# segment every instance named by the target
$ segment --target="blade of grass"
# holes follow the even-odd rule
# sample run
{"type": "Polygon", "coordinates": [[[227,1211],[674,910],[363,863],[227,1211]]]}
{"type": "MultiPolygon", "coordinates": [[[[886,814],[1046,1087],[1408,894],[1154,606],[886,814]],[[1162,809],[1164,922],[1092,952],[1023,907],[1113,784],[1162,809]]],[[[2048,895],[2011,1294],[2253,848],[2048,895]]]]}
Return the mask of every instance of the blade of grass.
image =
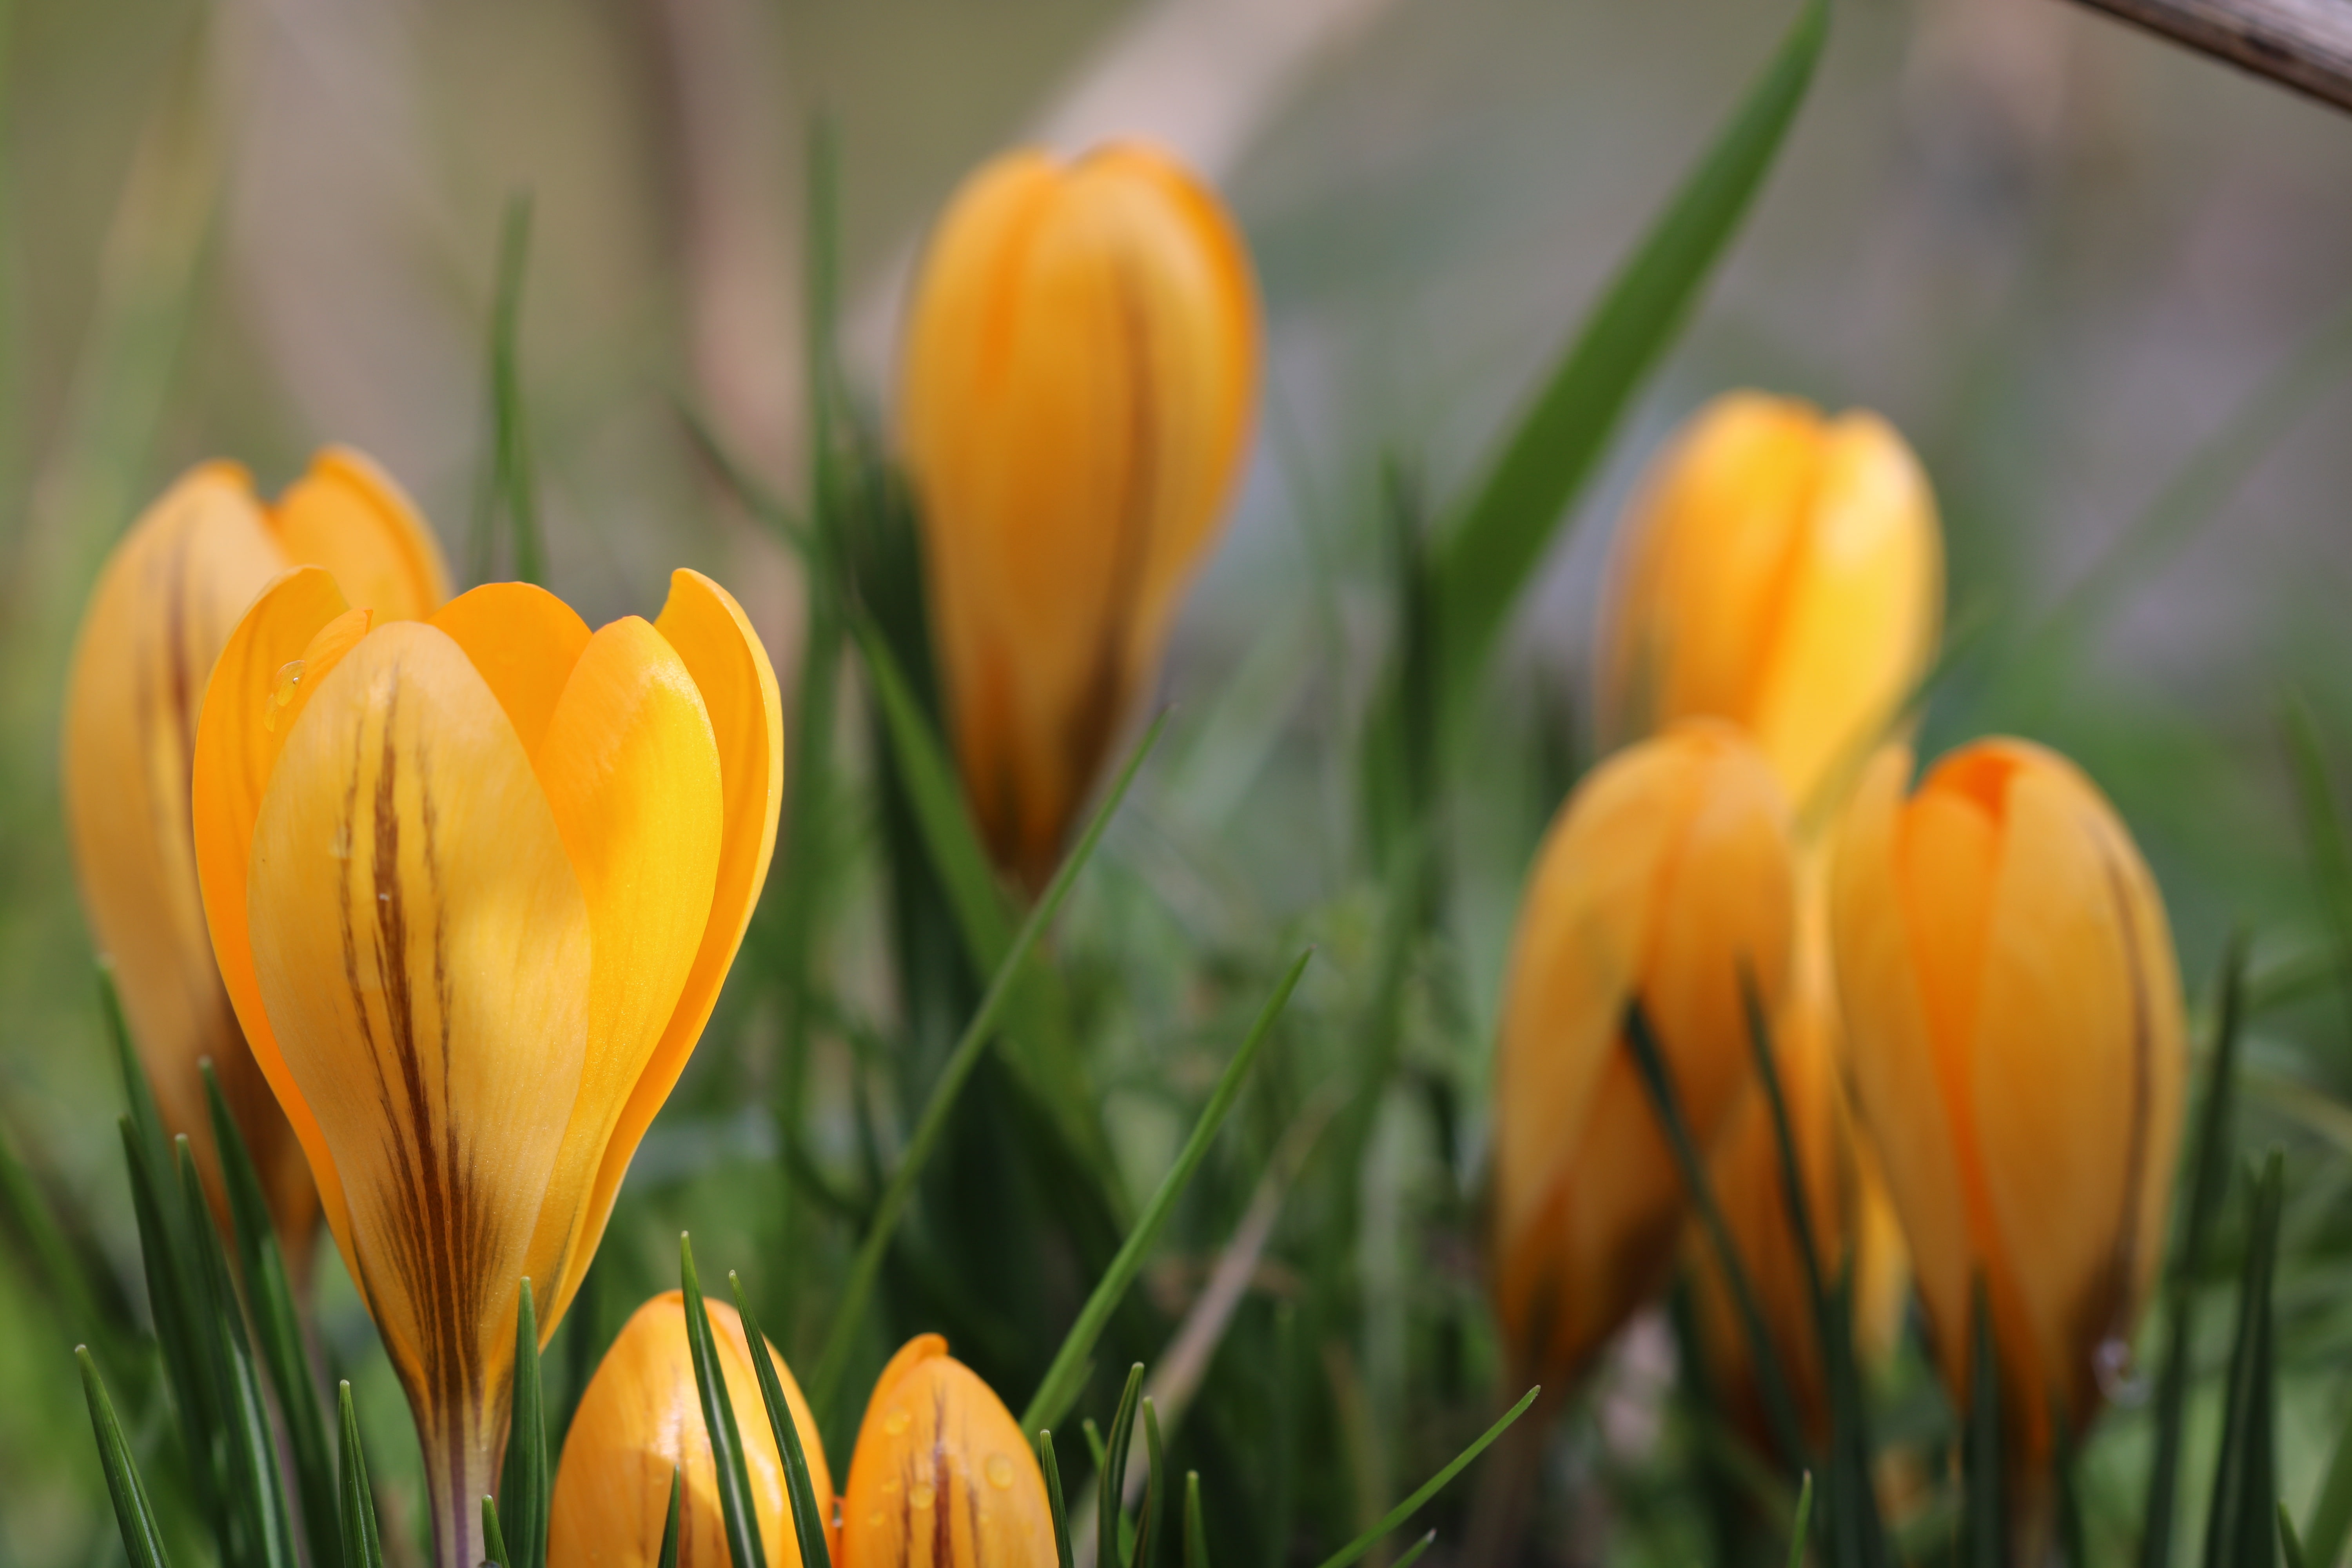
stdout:
{"type": "Polygon", "coordinates": [[[200,1063],[248,1305],[292,1454],[306,1541],[314,1564],[332,1563],[338,1544],[336,1472],[298,1315],[272,1220],[250,1155],[209,1060],[200,1063]]]}
{"type": "Polygon", "coordinates": [[[812,1405],[820,1412],[832,1409],[883,1258],[913,1193],[917,1178],[940,1141],[956,1099],[993,1034],[998,1015],[1022,965],[1045,928],[1050,924],[1159,737],[1166,721],[1163,712],[1138,742],[1077,844],[1065,858],[1046,891],[1030,911],[998,965],[978,1008],[938,1077],[911,1136],[876,1206],[874,1222],[854,1259],[812,1379],[812,1405]]]}
{"type": "MultiPolygon", "coordinates": [[[[2168,1337],[2154,1398],[2155,1448],[2147,1494],[2140,1557],[2140,1568],[2170,1568],[2178,1512],[2178,1479],[2184,1428],[2198,1279],[2202,1271],[2214,1216],[2226,1189],[2246,995],[2247,942],[2243,931],[2232,934],[2222,959],[2213,1047],[2197,1127],[2196,1151],[2179,1235],[2168,1271],[2168,1337]]],[[[2324,1488],[2311,1536],[2316,1544],[2319,1526],[2332,1518],[2331,1535],[2340,1547],[2346,1524],[2352,1523],[2352,1474],[2347,1474],[2341,1500],[2332,1514],[2326,1512],[2329,1491],[2324,1488]]]]}
{"type": "Polygon", "coordinates": [[[1295,989],[1314,951],[1308,948],[1295,960],[1258,1015],[1244,1042],[1227,1066],[1185,1144],[1066,1337],[1022,1417],[1022,1429],[1033,1431],[1056,1423],[1079,1394],[1095,1345],[1229,1113],[1265,1039],[1295,989]]]}
{"type": "Polygon", "coordinates": [[[178,1422],[181,1441],[196,1508],[211,1526],[224,1555],[229,1546],[221,1454],[212,1438],[218,1427],[216,1394],[194,1310],[194,1265],[180,1234],[182,1210],[172,1184],[163,1176],[160,1152],[150,1148],[131,1115],[118,1121],[129,1169],[134,1216],[152,1315],[178,1422]]]}
{"type": "Polygon", "coordinates": [[[162,1530],[121,1430],[97,1365],[87,1346],[79,1346],[75,1352],[108,1489],[128,1558],[134,1568],[169,1568],[162,1530]]]}
{"type": "Polygon", "coordinates": [[[486,1495],[481,1500],[481,1510],[484,1547],[484,1568],[517,1568],[502,1535],[495,1498],[486,1495]]]}
{"type": "Polygon", "coordinates": [[[1123,1488],[1144,1371],[1140,1362],[1131,1366],[1113,1423],[1097,1464],[1097,1568],[1111,1568],[1125,1562],[1120,1531],[1124,1521],[1123,1488]]]}
{"type": "Polygon", "coordinates": [[[1162,1531],[1161,1518],[1166,1500],[1168,1473],[1163,1444],[1154,1401],[1147,1395],[1140,1399],[1141,1420],[1145,1431],[1149,1473],[1136,1546],[1132,1559],[1135,1568],[1152,1568],[1158,1559],[1162,1531]]]}
{"type": "Polygon", "coordinates": [[[1208,1568],[1204,1530],[1202,1518],[1198,1471],[1188,1471],[1186,1476],[1183,1525],[1183,1568],[1208,1568]]]}
{"type": "Polygon", "coordinates": [[[502,1539],[511,1540],[514,1556],[500,1559],[504,1568],[545,1568],[551,1488],[543,1388],[532,1283],[527,1277],[520,1284],[517,1314],[515,1367],[509,1432],[502,1467],[499,1497],[502,1539]]]}
{"type": "Polygon", "coordinates": [[[1050,1430],[1040,1429],[1035,1439],[1035,1448],[1040,1468],[1045,1479],[1055,1542],[1057,1568],[1074,1568],[1074,1550],[1063,1485],[1050,1430]]]}
{"type": "Polygon", "coordinates": [[[1961,1548],[1958,1560],[1964,1568],[2000,1568],[2008,1561],[2010,1542],[2006,1502],[1998,1350],[1983,1279],[1979,1274],[1972,1287],[1969,1402],[1963,1433],[1961,1548]]]}
{"type": "Polygon", "coordinates": [[[513,566],[516,579],[538,584],[545,578],[533,460],[522,394],[520,355],[520,314],[528,270],[533,205],[530,193],[518,192],[509,197],[501,221],[488,354],[489,405],[492,418],[490,469],[477,499],[468,553],[475,582],[488,581],[496,568],[495,521],[502,510],[510,525],[513,566]]]}
{"type": "MultiPolygon", "coordinates": [[[[340,1481],[340,1534],[342,1568],[384,1568],[383,1552],[372,1489],[349,1381],[338,1384],[338,1411],[341,1444],[340,1481]]],[[[311,1568],[323,1568],[327,1560],[313,1563],[311,1568]]]]}
{"type": "Polygon", "coordinates": [[[89,1267],[77,1251],[47,1194],[25,1160],[5,1121],[0,1121],[0,1218],[13,1233],[26,1260],[26,1275],[35,1281],[70,1339],[98,1345],[100,1359],[121,1373],[132,1326],[118,1312],[100,1306],[101,1297],[89,1267]]]}
{"type": "Polygon", "coordinates": [[[2053,1395],[2050,1403],[2052,1426],[2054,1437],[2052,1463],[2052,1483],[2057,1504],[2057,1531],[2061,1552],[2068,1568],[2088,1568],[2085,1531],[2078,1479],[2078,1452],[2072,1426],[2061,1402],[2053,1395]]]}
{"type": "Polygon", "coordinates": [[[1474,676],[1523,587],[1539,564],[1631,395],[1673,339],[1753,199],[1804,96],[1827,33],[1826,0],[1808,0],[1762,74],[1616,276],[1435,547],[1434,579],[1447,683],[1455,690],[1474,676]]]}
{"type": "Polygon", "coordinates": [[[1811,1461],[1794,1399],[1769,1331],[1751,1281],[1715,1197],[1705,1165],[1685,1119],[1663,1052],[1637,997],[1625,1007],[1622,1033],[1691,1199],[1713,1246],[1715,1258],[1733,1298],[1756,1371],[1767,1416],[1784,1458],[1795,1468],[1809,1468],[1811,1461]]]}
{"type": "Polygon", "coordinates": [[[2241,1281],[2238,1321],[2228,1376],[2224,1417],[2208,1521],[2205,1561],[2209,1568],[2273,1562],[2276,1546],[2270,1533],[2277,1493],[2274,1470],[2274,1384],[2270,1310],[2283,1196],[2283,1158],[2274,1149],[2267,1157],[2250,1195],[2249,1243],[2241,1281]]]}
{"type": "Polygon", "coordinates": [[[1532,1405],[1541,1392],[1538,1386],[1530,1388],[1518,1402],[1479,1437],[1415,1492],[1390,1510],[1379,1522],[1323,1561],[1318,1568],[1348,1568],[1416,1511],[1480,1455],[1532,1405]]]}
{"type": "Polygon", "coordinates": [[[2291,699],[2285,705],[2282,721],[2296,789],[2299,814],[2310,857],[2315,894],[2334,942],[2337,982],[2347,1007],[2345,1024],[2352,1031],[2352,847],[2315,721],[2304,703],[2291,699]]]}
{"type": "Polygon", "coordinates": [[[751,1310],[739,1274],[730,1270],[729,1279],[770,1424],[785,1472],[786,1490],[802,1568],[826,1568],[830,1560],[828,1521],[821,1512],[804,1448],[758,1319],[751,1310]]]}
{"type": "Polygon", "coordinates": [[[741,1438],[723,1374],[692,1258],[689,1237],[680,1234],[680,1268],[689,1348],[712,1457],[732,1568],[765,1568],[765,1560],[741,1438]]]}
{"type": "Polygon", "coordinates": [[[660,1543],[657,1559],[658,1568],[677,1568],[681,1536],[682,1475],[677,1468],[673,1467],[672,1484],[669,1494],[664,1533],[660,1543]]]}
{"type": "Polygon", "coordinates": [[[1396,1559],[1390,1568],[1412,1568],[1433,1545],[1436,1538],[1436,1531],[1433,1528],[1423,1535],[1396,1559]]]}
{"type": "Polygon", "coordinates": [[[1790,1543],[1787,1560],[1788,1568],[1803,1568],[1808,1540],[1814,1489],[1811,1471],[1808,1470],[1802,1473],[1794,1518],[1790,1531],[1790,1543]]]}
{"type": "Polygon", "coordinates": [[[2284,1501],[2282,1498],[2275,1502],[2276,1526],[2284,1568],[2305,1568],[2305,1553],[2294,1528],[2292,1518],[2284,1501]]]}

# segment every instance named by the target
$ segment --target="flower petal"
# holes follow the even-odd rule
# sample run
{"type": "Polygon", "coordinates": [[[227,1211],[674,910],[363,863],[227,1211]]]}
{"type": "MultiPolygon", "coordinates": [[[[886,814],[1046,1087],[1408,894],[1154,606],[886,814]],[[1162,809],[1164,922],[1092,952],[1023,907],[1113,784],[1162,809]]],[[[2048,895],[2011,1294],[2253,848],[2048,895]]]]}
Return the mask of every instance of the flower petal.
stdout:
{"type": "Polygon", "coordinates": [[[377,622],[425,618],[448,596],[448,575],[437,540],[404,490],[372,459],[351,448],[329,446],[315,455],[310,471],[287,490],[270,512],[271,527],[290,562],[321,564],[331,571],[352,604],[374,610],[377,622]]]}
{"type": "Polygon", "coordinates": [[[527,752],[536,754],[573,668],[590,639],[590,629],[577,613],[551,593],[531,584],[511,582],[483,584],[452,600],[432,615],[430,623],[455,639],[499,700],[527,752]]]}
{"type": "Polygon", "coordinates": [[[348,1206],[353,1273],[415,1410],[427,1453],[487,1464],[511,1364],[513,1310],[541,1199],[581,1079],[587,1039],[591,945],[588,909],[531,764],[485,684],[450,638],[425,626],[403,622],[371,633],[323,679],[285,743],[255,824],[247,903],[255,977],[284,1059],[336,1158],[348,1206]]]}
{"type": "Polygon", "coordinates": [[[710,912],[696,957],[675,1011],[614,1129],[592,1194],[587,1223],[553,1302],[559,1314],[583,1277],[635,1150],[684,1068],[715,1004],[761,893],[772,858],[783,788],[783,730],[779,689],[769,657],[739,605],[722,587],[699,573],[682,569],[673,574],[671,595],[655,626],[685,663],[704,700],[717,742],[723,795],[722,841],[710,912]]]}
{"type": "Polygon", "coordinates": [[[1046,1564],[1055,1561],[1055,1546],[1042,1472],[1025,1437],[999,1398],[979,1376],[944,1353],[944,1342],[925,1335],[919,1354],[895,1358],[870,1402],[856,1445],[842,1507],[841,1559],[844,1568],[987,1568],[991,1564],[1046,1564]]]}
{"type": "Polygon", "coordinates": [[[247,918],[251,845],[262,800],[286,740],[327,673],[367,628],[368,612],[350,610],[330,572],[306,565],[282,574],[254,601],[214,663],[197,728],[190,806],[205,920],[221,979],[251,1053],[302,1146],[330,1226],[355,1279],[348,1212],[335,1163],[300,1088],[285,1062],[257,980],[247,918]]]}
{"type": "Polygon", "coordinates": [[[587,905],[593,939],[589,1045],[581,1084],[531,1251],[533,1279],[560,1282],[540,1323],[542,1340],[552,1332],[569,1299],[562,1286],[588,1250],[582,1243],[600,1169],[615,1128],[677,1009],[709,921],[720,856],[724,801],[719,758],[709,713],[685,661],[643,618],[628,617],[599,629],[580,657],[535,758],[536,770],[587,905]]]}

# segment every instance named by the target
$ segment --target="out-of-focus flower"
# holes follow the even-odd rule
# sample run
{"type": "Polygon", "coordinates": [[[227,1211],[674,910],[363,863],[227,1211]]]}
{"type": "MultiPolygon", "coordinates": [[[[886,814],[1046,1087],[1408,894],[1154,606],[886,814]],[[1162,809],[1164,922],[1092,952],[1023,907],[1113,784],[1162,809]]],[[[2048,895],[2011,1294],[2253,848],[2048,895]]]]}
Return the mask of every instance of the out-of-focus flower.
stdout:
{"type": "Polygon", "coordinates": [[[2053,1401],[2079,1434],[2102,1400],[2101,1375],[2116,1373],[2158,1263],[2182,1105],[2185,1057],[2179,978],[2160,896],[2128,833],[2095,786],[2067,760],[2024,742],[1989,739],[1946,756],[1906,801],[1911,753],[1890,746],[1870,763],[1838,832],[1830,902],[1834,951],[1857,1095],[1904,1226],[1947,1383],[1958,1401],[1968,1398],[1972,1280],[1983,1279],[2001,1367],[2003,1409],[2018,1455],[2029,1461],[2049,1451],[2053,1401]]]}
{"type": "Polygon", "coordinates": [[[1561,1385],[1664,1280],[1685,1209],[1685,1186],[1622,1035],[1626,1005],[1638,997],[1673,1076],[1683,1111],[1702,1150],[1711,1145],[1752,1073],[1739,975],[1749,971],[1767,1006],[1778,1010],[1787,986],[1795,911],[1790,818],[1784,796],[1765,758],[1733,726],[1700,720],[1631,747],[1593,771],[1561,809],[1541,846],[1519,915],[1504,1002],[1495,1085],[1495,1291],[1507,1344],[1531,1374],[1561,1385]]]}
{"type": "Polygon", "coordinates": [[[428,1463],[439,1561],[447,1568],[478,1561],[478,1512],[505,1424],[520,1280],[534,1280],[542,1341],[557,1325],[592,1258],[631,1155],[694,1047],[740,942],[772,856],[782,774],[780,700],[770,663],[735,601],[706,577],[679,571],[657,623],[627,616],[593,633],[552,595],[522,584],[488,584],[455,599],[425,622],[372,626],[323,570],[299,569],[278,579],[240,622],[216,663],[197,730],[194,804],[198,869],[222,975],[254,1053],[307,1152],[330,1226],[409,1395],[428,1463]]]}
{"type": "Polygon", "coordinates": [[[65,699],[62,790],[81,893],[97,946],[111,964],[127,1023],[169,1131],[188,1134],[216,1209],[225,1202],[199,1063],[209,1057],[255,1163],[293,1268],[306,1269],[319,1206],[300,1149],[247,1046],[219,978],[198,888],[189,808],[194,742],[207,675],[236,621],[271,579],[299,563],[319,564],[389,621],[427,616],[446,597],[446,574],[431,532],[394,482],[360,454],[329,447],[274,506],[259,500],[245,469],[225,461],[204,464],[184,476],[146,510],[107,559],[85,611],[65,699]]]}
{"type": "Polygon", "coordinates": [[[1932,494],[1916,458],[1896,431],[1874,415],[1855,410],[1828,420],[1806,403],[1737,392],[1718,397],[1696,413],[1653,465],[1617,540],[1597,647],[1600,727],[1612,745],[1681,718],[1706,715],[1745,726],[1771,760],[1795,806],[1803,811],[1876,741],[1929,662],[1939,633],[1943,550],[1932,494]]]}
{"type": "Polygon", "coordinates": [[[910,1341],[893,1357],[875,1386],[858,1433],[845,1498],[840,1541],[842,1568],[987,1568],[991,1565],[1048,1565],[1058,1555],[1043,1477],[1027,1441],[1001,1400],[977,1375],[948,1355],[944,1338],[928,1333],[910,1341]]]}
{"type": "MultiPolygon", "coordinates": [[[[718,1480],[692,1364],[681,1291],[671,1290],[643,1304],[614,1340],[582,1396],[567,1436],[554,1485],[548,1553],[551,1568],[652,1568],[659,1562],[674,1469],[682,1477],[678,1568],[727,1568],[729,1558],[718,1480]]],[[[736,1310],[723,1302],[707,1301],[718,1359],[737,1419],[765,1558],[781,1568],[802,1568],[782,1460],[762,1400],[746,1335],[736,1310]]],[[[809,1466],[816,1506],[830,1532],[833,1485],[814,1417],[790,1370],[771,1344],[769,1349],[809,1466]]]]}
{"type": "MultiPolygon", "coordinates": [[[[1856,1123],[1842,1077],[1833,977],[1829,959],[1825,880],[1818,855],[1810,857],[1801,879],[1799,935],[1791,990],[1772,1034],[1773,1063],[1781,1087],[1825,1290],[1835,1290],[1842,1270],[1852,1268],[1851,1324],[1855,1352],[1864,1363],[1883,1363],[1895,1349],[1909,1283],[1903,1241],[1874,1153],[1856,1123]]],[[[1830,1432],[1831,1400],[1820,1351],[1805,1259],[1789,1218],[1780,1148],[1763,1085],[1757,1081],[1736,1104],[1709,1161],[1710,1186],[1755,1292],[1777,1363],[1787,1376],[1810,1435],[1818,1442],[1830,1432]]],[[[1758,1435],[1768,1432],[1763,1401],[1747,1335],[1709,1240],[1695,1224],[1688,1242],[1706,1362],[1717,1400],[1758,1435]]]]}
{"type": "Polygon", "coordinates": [[[1253,430],[1260,338],[1254,288],[1244,244],[1218,199],[1170,158],[1140,145],[1109,144],[1067,164],[1035,150],[1005,154],[975,173],[953,198],[930,240],[909,309],[899,401],[904,449],[920,505],[932,622],[963,777],[987,844],[1000,865],[1033,888],[1041,886],[1136,694],[1151,677],[1184,589],[1219,529],[1253,430]]]}

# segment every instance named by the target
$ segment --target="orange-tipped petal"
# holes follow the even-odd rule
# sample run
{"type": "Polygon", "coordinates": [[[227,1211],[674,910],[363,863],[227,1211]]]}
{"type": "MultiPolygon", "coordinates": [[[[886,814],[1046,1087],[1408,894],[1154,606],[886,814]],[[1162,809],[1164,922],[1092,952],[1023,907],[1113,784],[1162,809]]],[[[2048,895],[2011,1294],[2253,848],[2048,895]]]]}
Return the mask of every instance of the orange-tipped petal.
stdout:
{"type": "Polygon", "coordinates": [[[531,584],[510,582],[483,584],[450,601],[431,616],[430,623],[456,640],[499,700],[527,752],[536,755],[572,673],[591,637],[590,630],[576,612],[553,595],[531,584]]]}
{"type": "Polygon", "coordinates": [[[255,978],[279,1049],[334,1158],[347,1202],[353,1274],[409,1396],[428,1456],[442,1561],[470,1551],[467,1510],[488,1487],[512,1365],[514,1309],[546,1191],[581,1080],[591,1026],[591,914],[547,797],[488,688],[448,637],[423,624],[400,623],[371,632],[319,685],[283,745],[254,826],[247,904],[255,978]]]}
{"type": "MultiPolygon", "coordinates": [[[[533,761],[586,903],[595,953],[589,1005],[589,1042],[579,1093],[555,1165],[532,1254],[532,1278],[560,1282],[572,1276],[571,1258],[591,1249],[583,1243],[595,1183],[615,1129],[676,1012],[710,921],[725,825],[719,757],[709,716],[688,666],[650,623],[629,616],[598,630],[579,658],[533,761]]],[[[567,1299],[560,1283],[541,1324],[541,1340],[552,1333],[567,1299]]]]}
{"type": "Polygon", "coordinates": [[[433,531],[400,486],[373,460],[350,447],[328,447],[315,455],[310,470],[286,491],[270,511],[271,526],[289,561],[320,564],[333,572],[351,604],[374,611],[377,623],[428,617],[448,595],[448,573],[433,531]]]}
{"type": "Polygon", "coordinates": [[[987,1568],[992,1564],[1050,1564],[1057,1554],[1043,1477],[1027,1441],[1001,1400],[975,1373],[945,1354],[945,1342],[926,1335],[896,1356],[869,1403],[857,1439],[844,1498],[841,1568],[987,1568]]]}
{"type": "Polygon", "coordinates": [[[724,824],[710,911],[694,963],[671,1018],[614,1127],[595,1180],[581,1241],[575,1246],[553,1304],[559,1314],[583,1277],[635,1149],[686,1065],[713,1008],[764,884],[773,853],[783,787],[783,731],[780,691],[766,651],[733,596],[707,576],[683,568],[673,574],[670,596],[655,626],[691,673],[711,721],[719,763],[724,824]]]}
{"type": "MultiPolygon", "coordinates": [[[[551,1568],[656,1568],[674,1469],[682,1479],[678,1568],[728,1568],[725,1525],[687,1335],[682,1295],[674,1289],[645,1303],[621,1331],[591,1380],[572,1420],[554,1484],[548,1556],[551,1568]]],[[[707,1302],[722,1374],[738,1420],[764,1557],[781,1568],[801,1568],[780,1457],[739,1315],[723,1301],[707,1302]]],[[[790,1369],[771,1344],[770,1352],[809,1465],[816,1506],[829,1526],[835,1496],[816,1424],[790,1369]]]]}

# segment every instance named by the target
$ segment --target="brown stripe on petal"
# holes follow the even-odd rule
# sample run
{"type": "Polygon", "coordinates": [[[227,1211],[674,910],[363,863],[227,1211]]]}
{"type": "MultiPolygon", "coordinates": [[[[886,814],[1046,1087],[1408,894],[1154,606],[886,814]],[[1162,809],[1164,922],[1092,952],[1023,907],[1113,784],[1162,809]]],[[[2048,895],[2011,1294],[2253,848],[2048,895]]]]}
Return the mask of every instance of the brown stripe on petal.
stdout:
{"type": "Polygon", "coordinates": [[[948,1450],[947,1396],[943,1380],[934,1379],[932,1390],[934,1407],[931,1456],[932,1467],[932,1563],[935,1568],[950,1568],[954,1563],[952,1542],[952,1470],[948,1450]]]}

